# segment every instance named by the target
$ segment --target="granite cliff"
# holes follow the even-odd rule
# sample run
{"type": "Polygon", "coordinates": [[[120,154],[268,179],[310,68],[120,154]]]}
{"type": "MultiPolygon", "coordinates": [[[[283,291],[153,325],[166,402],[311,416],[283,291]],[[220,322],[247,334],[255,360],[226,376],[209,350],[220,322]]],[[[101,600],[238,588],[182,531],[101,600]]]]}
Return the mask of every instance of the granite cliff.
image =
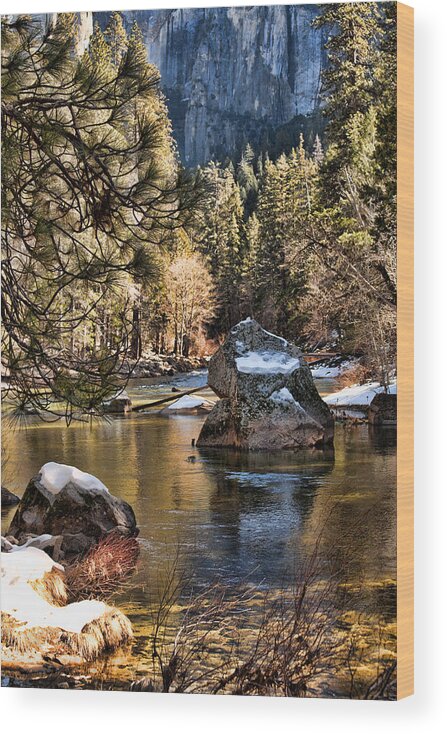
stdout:
{"type": "MultiPolygon", "coordinates": [[[[321,74],[326,62],[325,33],[313,27],[312,22],[319,12],[318,5],[260,6],[165,10],[139,10],[122,12],[127,30],[136,19],[142,30],[150,60],[160,69],[162,87],[167,99],[175,136],[182,160],[188,166],[203,164],[212,159],[237,158],[247,143],[251,143],[255,150],[268,150],[274,155],[297,144],[299,132],[303,131],[307,142],[321,129],[320,100],[321,74]]],[[[79,47],[84,47],[95,20],[105,29],[110,16],[108,12],[79,13],[81,28],[79,47]]]]}
{"type": "MultiPolygon", "coordinates": [[[[313,133],[320,129],[320,92],[321,72],[325,65],[324,34],[311,25],[319,10],[317,5],[291,5],[287,6],[261,6],[195,9],[123,11],[123,16],[128,29],[136,19],[143,31],[149,58],[160,70],[163,89],[167,98],[175,135],[183,162],[191,166],[205,163],[211,159],[224,159],[227,155],[237,157],[248,141],[257,149],[269,149],[274,153],[296,144],[299,132],[313,133]]],[[[93,13],[94,18],[105,28],[109,13],[93,13]]]]}

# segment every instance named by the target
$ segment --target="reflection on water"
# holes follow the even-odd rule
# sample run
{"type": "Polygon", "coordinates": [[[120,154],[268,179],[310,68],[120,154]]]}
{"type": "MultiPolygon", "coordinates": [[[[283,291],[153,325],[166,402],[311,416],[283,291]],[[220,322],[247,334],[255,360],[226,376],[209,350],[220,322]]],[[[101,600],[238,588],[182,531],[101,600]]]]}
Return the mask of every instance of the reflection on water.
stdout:
{"type": "MultiPolygon", "coordinates": [[[[12,433],[3,431],[9,458],[3,483],[19,495],[42,464],[50,460],[74,465],[99,477],[111,491],[133,505],[139,525],[142,551],[139,572],[132,589],[119,595],[119,603],[132,619],[137,635],[132,675],[144,673],[144,638],[148,609],[153,600],[152,590],[177,552],[183,571],[194,576],[196,585],[204,587],[218,578],[232,585],[246,580],[264,589],[277,589],[290,582],[302,557],[312,549],[321,532],[319,551],[323,558],[333,559],[335,550],[340,550],[340,577],[357,590],[352,601],[357,611],[394,617],[395,585],[381,582],[395,579],[396,545],[396,444],[394,431],[370,431],[366,425],[336,427],[334,452],[243,453],[225,450],[199,450],[191,447],[191,440],[198,437],[204,416],[161,416],[154,412],[98,423],[93,426],[33,423],[12,433]],[[349,545],[349,563],[342,550],[349,545]]],[[[128,390],[144,402],[170,393],[173,385],[180,387],[206,382],[206,373],[159,382],[137,381],[128,390]]],[[[14,509],[2,514],[2,530],[6,530],[14,509]]]]}

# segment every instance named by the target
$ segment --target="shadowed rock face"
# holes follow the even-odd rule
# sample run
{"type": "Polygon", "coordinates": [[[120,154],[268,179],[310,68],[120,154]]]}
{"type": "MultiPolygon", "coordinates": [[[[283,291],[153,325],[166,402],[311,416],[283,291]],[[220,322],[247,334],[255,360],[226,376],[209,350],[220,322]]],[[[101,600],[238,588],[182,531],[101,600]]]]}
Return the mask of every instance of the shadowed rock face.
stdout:
{"type": "Polygon", "coordinates": [[[136,536],[138,532],[134,512],[126,502],[110,494],[107,490],[87,489],[70,481],[58,492],[49,491],[41,482],[41,475],[39,474],[31,479],[13,517],[8,533],[20,542],[24,541],[32,534],[38,535],[48,533],[54,536],[62,536],[61,551],[64,556],[76,555],[85,551],[105,535],[112,531],[117,532],[125,536],[136,536]]]}
{"type": "Polygon", "coordinates": [[[299,349],[285,340],[266,331],[254,320],[248,319],[234,326],[225,342],[212,358],[209,365],[209,385],[221,399],[215,406],[204,423],[197,443],[198,447],[231,447],[247,449],[289,449],[321,446],[332,443],[334,422],[329,409],[321,399],[314,385],[310,371],[299,349]]]}

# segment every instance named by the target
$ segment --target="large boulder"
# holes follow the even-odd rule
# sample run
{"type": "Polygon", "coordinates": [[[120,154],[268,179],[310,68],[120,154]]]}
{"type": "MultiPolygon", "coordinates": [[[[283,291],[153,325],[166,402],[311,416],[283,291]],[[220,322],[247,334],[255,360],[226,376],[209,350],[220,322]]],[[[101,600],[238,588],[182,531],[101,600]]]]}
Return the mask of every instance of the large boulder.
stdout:
{"type": "Polygon", "coordinates": [[[310,370],[298,348],[284,339],[266,331],[254,320],[246,319],[235,326],[224,343],[210,360],[208,384],[221,399],[214,407],[204,423],[197,443],[198,447],[233,447],[245,449],[293,449],[326,445],[333,442],[334,421],[329,409],[320,397],[314,385],[310,370]]]}
{"type": "Polygon", "coordinates": [[[83,553],[112,531],[127,537],[135,537],[138,533],[134,512],[128,503],[110,494],[107,488],[95,477],[70,466],[50,462],[42,467],[38,475],[31,479],[13,517],[8,533],[13,536],[21,543],[33,535],[49,534],[53,536],[61,536],[60,549],[61,555],[67,557],[83,553]]]}

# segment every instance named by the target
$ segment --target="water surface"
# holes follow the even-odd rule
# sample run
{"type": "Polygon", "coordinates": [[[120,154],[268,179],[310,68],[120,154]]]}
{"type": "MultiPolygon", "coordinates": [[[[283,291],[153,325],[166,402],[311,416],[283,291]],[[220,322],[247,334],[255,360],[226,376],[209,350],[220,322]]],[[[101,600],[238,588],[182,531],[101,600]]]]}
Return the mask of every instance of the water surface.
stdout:
{"type": "MultiPolygon", "coordinates": [[[[119,604],[131,617],[136,633],[134,655],[112,674],[131,678],[145,673],[150,666],[148,640],[148,611],[153,603],[153,591],[177,557],[178,569],[193,581],[194,589],[205,588],[219,578],[232,589],[247,583],[260,590],[279,590],[292,583],[303,559],[312,550],[320,533],[319,555],[329,563],[337,556],[341,577],[358,589],[351,606],[363,614],[381,616],[393,622],[395,614],[396,514],[396,449],[395,430],[372,431],[367,425],[336,425],[334,451],[243,453],[225,450],[199,450],[190,444],[199,434],[204,416],[163,416],[152,411],[88,425],[73,424],[67,429],[63,423],[42,424],[33,419],[14,432],[2,427],[8,458],[3,482],[21,496],[29,480],[47,460],[66,463],[98,476],[114,494],[128,501],[134,508],[140,530],[141,554],[138,573],[131,588],[118,595],[119,604]]],[[[171,393],[173,387],[180,389],[206,384],[206,372],[172,378],[132,381],[128,391],[133,399],[143,403],[171,393]]],[[[337,386],[333,380],[317,380],[321,393],[328,393],[337,386]]],[[[6,530],[14,509],[2,513],[2,531],[6,530]]]]}

